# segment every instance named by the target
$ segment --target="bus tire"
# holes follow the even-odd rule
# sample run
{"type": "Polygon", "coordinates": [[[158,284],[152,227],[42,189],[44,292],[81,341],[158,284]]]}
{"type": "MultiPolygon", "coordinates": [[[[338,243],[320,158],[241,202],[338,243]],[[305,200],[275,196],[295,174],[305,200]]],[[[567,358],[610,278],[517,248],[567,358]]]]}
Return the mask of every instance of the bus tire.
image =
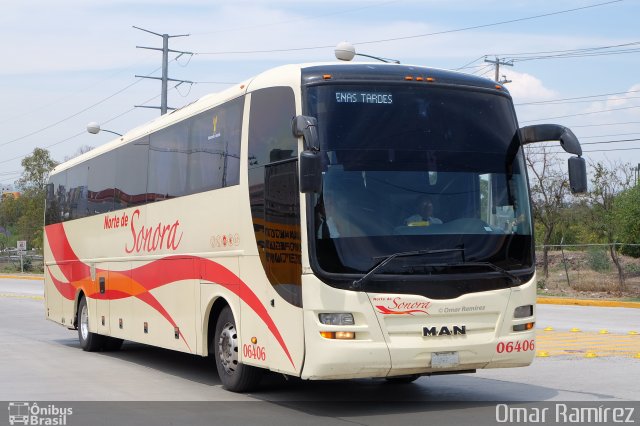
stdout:
{"type": "Polygon", "coordinates": [[[416,374],[411,375],[398,376],[390,377],[386,377],[387,382],[391,384],[406,384],[414,382],[416,380],[421,376],[417,374],[416,374]]]}
{"type": "Polygon", "coordinates": [[[232,311],[228,305],[221,312],[216,324],[214,339],[210,342],[209,349],[209,354],[213,353],[217,371],[224,388],[230,391],[237,392],[243,392],[251,390],[257,386],[262,376],[262,369],[240,363],[238,359],[239,355],[238,348],[240,343],[235,321],[232,311]]]}
{"type": "Polygon", "coordinates": [[[89,313],[86,298],[82,297],[79,304],[77,314],[77,326],[80,345],[84,351],[92,352],[99,351],[102,349],[104,342],[104,336],[95,333],[89,332],[89,313]]]}

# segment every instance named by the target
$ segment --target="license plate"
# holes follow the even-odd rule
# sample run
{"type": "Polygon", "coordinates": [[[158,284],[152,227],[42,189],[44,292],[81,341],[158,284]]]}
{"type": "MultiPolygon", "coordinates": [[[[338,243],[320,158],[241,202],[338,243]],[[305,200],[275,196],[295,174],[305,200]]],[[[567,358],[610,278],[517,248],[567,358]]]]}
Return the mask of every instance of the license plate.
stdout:
{"type": "Polygon", "coordinates": [[[446,368],[455,367],[459,365],[459,352],[440,352],[438,353],[433,353],[431,360],[431,368],[446,368]]]}

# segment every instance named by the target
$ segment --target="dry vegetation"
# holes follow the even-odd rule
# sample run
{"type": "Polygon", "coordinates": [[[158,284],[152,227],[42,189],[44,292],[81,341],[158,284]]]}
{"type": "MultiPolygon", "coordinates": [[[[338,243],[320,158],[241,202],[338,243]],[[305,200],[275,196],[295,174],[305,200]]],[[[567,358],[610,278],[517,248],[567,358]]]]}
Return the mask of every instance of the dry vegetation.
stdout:
{"type": "Polygon", "coordinates": [[[608,253],[604,251],[564,251],[564,258],[560,251],[549,252],[549,277],[545,280],[542,274],[542,255],[537,256],[538,282],[538,288],[542,294],[562,296],[569,296],[587,298],[612,298],[635,299],[640,300],[640,259],[620,255],[621,261],[625,271],[625,289],[620,292],[617,273],[611,261],[608,257],[608,253]]]}

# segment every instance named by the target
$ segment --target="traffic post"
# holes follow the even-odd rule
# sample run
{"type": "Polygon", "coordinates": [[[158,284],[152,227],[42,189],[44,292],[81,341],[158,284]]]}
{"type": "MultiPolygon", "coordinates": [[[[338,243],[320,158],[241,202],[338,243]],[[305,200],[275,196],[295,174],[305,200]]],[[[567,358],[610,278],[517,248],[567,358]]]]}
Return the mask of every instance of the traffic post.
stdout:
{"type": "Polygon", "coordinates": [[[23,257],[26,253],[27,247],[27,241],[21,240],[23,241],[17,241],[17,249],[19,256],[20,254],[21,273],[24,273],[24,268],[23,257]]]}

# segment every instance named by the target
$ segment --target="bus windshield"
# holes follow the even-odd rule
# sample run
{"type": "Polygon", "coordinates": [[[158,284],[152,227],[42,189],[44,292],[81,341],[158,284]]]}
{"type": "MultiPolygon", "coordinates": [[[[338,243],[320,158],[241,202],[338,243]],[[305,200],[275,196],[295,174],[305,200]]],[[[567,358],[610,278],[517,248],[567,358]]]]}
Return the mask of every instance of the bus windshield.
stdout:
{"type": "Polygon", "coordinates": [[[430,254],[423,256],[398,256],[375,273],[385,275],[433,275],[436,268],[440,278],[463,271],[449,266],[478,265],[482,263],[508,271],[531,273],[533,266],[531,217],[525,167],[517,131],[517,124],[510,98],[503,94],[480,90],[422,85],[375,84],[338,84],[310,86],[305,93],[307,114],[317,118],[323,168],[323,190],[311,196],[309,231],[314,233],[311,254],[320,273],[327,276],[365,274],[393,254],[421,251],[430,254]]]}

